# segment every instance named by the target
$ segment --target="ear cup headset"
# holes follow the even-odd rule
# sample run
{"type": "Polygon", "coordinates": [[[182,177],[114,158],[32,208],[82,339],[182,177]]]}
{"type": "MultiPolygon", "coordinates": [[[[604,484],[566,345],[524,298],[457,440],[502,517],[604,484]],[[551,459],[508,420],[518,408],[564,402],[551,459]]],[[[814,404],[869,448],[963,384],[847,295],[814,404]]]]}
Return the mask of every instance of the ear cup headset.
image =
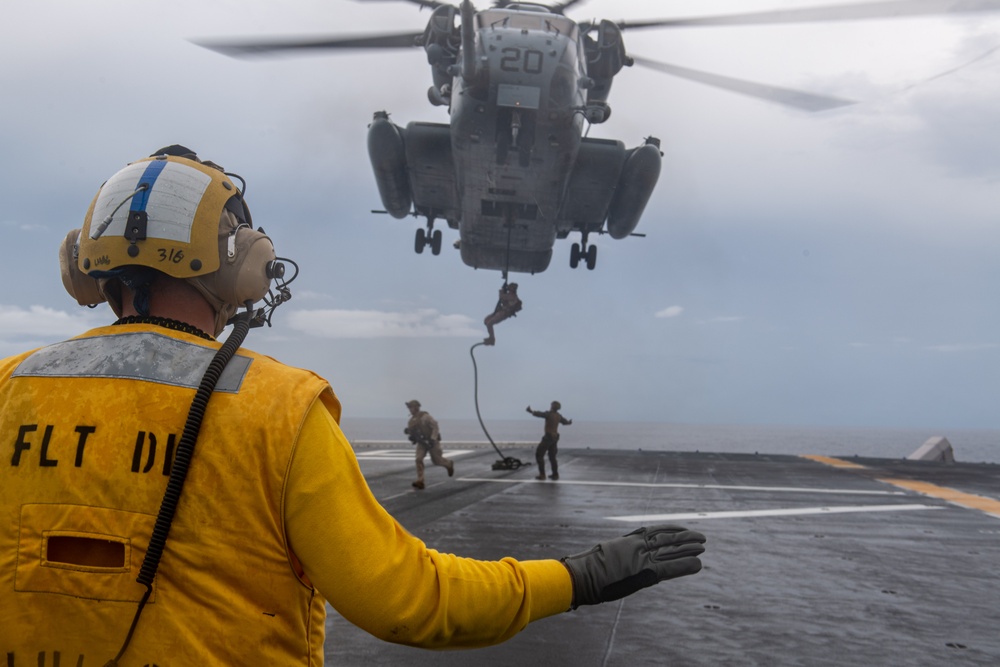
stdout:
{"type": "Polygon", "coordinates": [[[60,266],[64,287],[80,305],[95,306],[107,300],[118,317],[122,314],[120,281],[130,285],[137,274],[146,282],[146,295],[136,290],[134,306],[142,314],[147,314],[148,286],[156,271],[191,283],[216,310],[215,335],[219,335],[228,323],[234,323],[233,331],[211,361],[193,399],[137,582],[146,587],[120,651],[105,667],[116,667],[130,644],[142,612],[152,592],[152,585],[172,524],[210,396],[226,365],[241,345],[251,327],[268,324],[276,307],[292,297],[288,285],[298,274],[297,264],[286,258],[277,258],[271,241],[262,230],[253,230],[249,209],[244,200],[245,182],[237,175],[244,188],[238,190],[225,172],[214,163],[201,161],[192,150],[176,145],[161,149],[148,158],[131,163],[104,183],[89,207],[82,229],[70,231],[60,247],[60,266]],[[292,265],[296,272],[286,280],[284,261],[292,265]],[[266,307],[253,312],[253,305],[263,298],[266,307]],[[247,313],[235,315],[240,305],[247,307],[247,313]]]}
{"type": "Polygon", "coordinates": [[[92,307],[104,302],[105,300],[99,288],[97,279],[91,277],[81,271],[78,266],[79,246],[81,229],[74,229],[68,233],[60,249],[59,257],[61,274],[64,287],[71,296],[76,299],[79,305],[92,307]]]}

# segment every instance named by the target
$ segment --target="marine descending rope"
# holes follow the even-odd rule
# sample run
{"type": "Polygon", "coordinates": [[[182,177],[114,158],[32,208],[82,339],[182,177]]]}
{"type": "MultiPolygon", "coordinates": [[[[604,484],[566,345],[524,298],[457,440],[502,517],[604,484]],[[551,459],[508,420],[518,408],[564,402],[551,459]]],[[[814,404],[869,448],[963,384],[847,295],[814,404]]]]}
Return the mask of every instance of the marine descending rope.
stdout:
{"type": "MultiPolygon", "coordinates": [[[[524,465],[519,459],[505,456],[493,440],[489,433],[481,416],[478,400],[478,369],[474,353],[475,348],[486,343],[480,342],[473,345],[470,350],[474,371],[474,398],[477,417],[481,427],[488,440],[501,458],[493,464],[492,469],[497,470],[515,470],[524,465]]],[[[506,255],[506,264],[503,271],[504,287],[507,286],[510,258],[510,249],[513,225],[513,213],[509,208],[506,213],[508,232],[506,255]]]]}

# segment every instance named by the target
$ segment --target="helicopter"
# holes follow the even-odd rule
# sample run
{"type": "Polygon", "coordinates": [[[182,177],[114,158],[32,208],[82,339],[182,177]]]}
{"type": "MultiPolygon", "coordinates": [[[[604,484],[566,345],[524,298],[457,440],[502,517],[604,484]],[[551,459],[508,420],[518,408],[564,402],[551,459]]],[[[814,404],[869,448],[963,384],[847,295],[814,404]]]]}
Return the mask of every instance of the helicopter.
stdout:
{"type": "Polygon", "coordinates": [[[234,57],[293,50],[423,48],[431,70],[430,105],[447,108],[449,123],[411,121],[404,127],[395,124],[387,111],[376,111],[368,128],[368,151],[384,212],[395,218],[420,217],[427,222],[416,230],[414,249],[420,254],[428,245],[435,256],[442,250],[442,232],[434,226],[439,219],[460,234],[455,244],[464,263],[472,268],[502,271],[505,283],[509,272],[539,273],[549,268],[555,241],[579,232],[580,240],[571,245],[569,265],[595,269],[598,250],[589,237],[606,234],[617,240],[643,235],[635,231],[661,174],[660,139],[648,135],[641,145],[629,148],[620,140],[589,137],[589,127],[610,119],[609,96],[613,80],[626,67],[639,66],[813,113],[856,103],[851,100],[755,83],[629,55],[624,47],[624,30],[851,20],[1000,10],[1000,0],[893,0],[680,19],[576,22],[564,13],[582,0],[551,4],[500,0],[480,11],[468,0],[457,6],[433,0],[407,0],[432,11],[423,32],[315,39],[195,43],[234,57]]]}

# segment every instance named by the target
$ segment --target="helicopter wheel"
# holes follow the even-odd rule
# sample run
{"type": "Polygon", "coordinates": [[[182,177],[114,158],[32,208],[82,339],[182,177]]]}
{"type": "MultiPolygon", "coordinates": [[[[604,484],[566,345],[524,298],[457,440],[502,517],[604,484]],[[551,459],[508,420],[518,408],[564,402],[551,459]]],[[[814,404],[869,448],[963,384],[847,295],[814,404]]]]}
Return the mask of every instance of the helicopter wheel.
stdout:
{"type": "Polygon", "coordinates": [[[442,244],[442,232],[439,230],[435,230],[431,236],[430,242],[433,255],[439,255],[441,250],[442,244]]]}
{"type": "Polygon", "coordinates": [[[423,252],[423,250],[428,241],[427,240],[425,230],[422,228],[418,228],[416,231],[415,242],[414,246],[415,252],[419,254],[423,252]]]}
{"type": "Polygon", "coordinates": [[[571,247],[570,260],[570,267],[574,269],[577,267],[581,258],[580,245],[577,243],[573,243],[571,247]]]}
{"type": "Polygon", "coordinates": [[[596,267],[597,251],[598,249],[596,245],[592,245],[587,249],[586,256],[586,265],[588,270],[592,270],[596,267]]]}

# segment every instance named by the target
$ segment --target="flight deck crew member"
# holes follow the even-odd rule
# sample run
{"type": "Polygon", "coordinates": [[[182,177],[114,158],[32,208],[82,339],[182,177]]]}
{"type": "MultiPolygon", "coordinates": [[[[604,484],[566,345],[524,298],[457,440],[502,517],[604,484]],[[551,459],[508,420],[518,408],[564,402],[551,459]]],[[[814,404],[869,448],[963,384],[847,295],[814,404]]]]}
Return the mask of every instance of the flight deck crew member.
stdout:
{"type": "Polygon", "coordinates": [[[422,411],[420,401],[412,400],[405,403],[411,415],[404,433],[408,435],[410,440],[416,447],[415,458],[417,478],[411,485],[419,490],[425,489],[424,468],[424,458],[429,453],[433,463],[446,468],[450,478],[454,473],[454,465],[452,461],[444,457],[440,442],[441,438],[438,423],[428,412],[422,411]]]}
{"type": "Polygon", "coordinates": [[[535,479],[546,480],[545,463],[546,453],[551,464],[552,472],[550,479],[559,480],[557,460],[557,448],[559,437],[558,428],[560,424],[569,425],[573,422],[565,418],[558,412],[561,408],[561,404],[557,401],[552,401],[549,411],[534,411],[529,405],[526,410],[533,415],[544,419],[544,433],[542,439],[536,449],[536,460],[539,470],[539,474],[535,479]]]}
{"type": "Polygon", "coordinates": [[[0,653],[9,664],[120,665],[323,665],[326,601],[350,622],[386,641],[427,648],[486,646],[506,640],[533,621],[574,608],[616,599],[659,581],[699,572],[704,535],[676,527],[647,527],[564,559],[480,561],[435,551],[401,527],[372,496],[339,423],[341,404],[324,378],[240,347],[254,303],[265,299],[252,321],[264,323],[291,293],[270,239],[254,228],[241,192],[221,169],[177,145],[127,165],[102,185],[80,229],[67,234],[60,253],[64,285],[82,306],[108,301],[118,320],[56,344],[0,360],[0,653]],[[224,344],[215,341],[238,308],[243,308],[224,344]]]}

